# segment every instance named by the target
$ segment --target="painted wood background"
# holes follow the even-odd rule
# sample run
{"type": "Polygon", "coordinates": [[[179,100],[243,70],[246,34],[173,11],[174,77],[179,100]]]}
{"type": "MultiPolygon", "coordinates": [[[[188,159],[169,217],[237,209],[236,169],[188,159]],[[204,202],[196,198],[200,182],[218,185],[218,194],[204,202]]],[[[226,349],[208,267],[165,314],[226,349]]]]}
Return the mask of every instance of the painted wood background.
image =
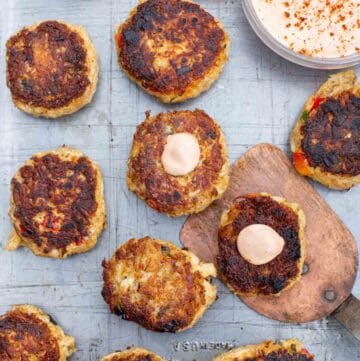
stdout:
{"type": "MultiPolygon", "coordinates": [[[[0,209],[0,313],[5,312],[12,304],[28,302],[42,307],[58,321],[66,331],[76,337],[78,350],[71,360],[99,360],[100,356],[112,351],[133,345],[148,347],[169,359],[188,361],[192,360],[207,361],[226,347],[257,342],[270,338],[281,339],[298,336],[316,355],[316,359],[323,361],[360,361],[360,344],[333,319],[302,325],[283,324],[261,317],[249,309],[219,283],[219,299],[192,330],[177,335],[152,333],[110,314],[100,295],[102,280],[101,260],[112,254],[116,247],[131,237],[150,235],[178,243],[178,234],[184,219],[169,219],[151,210],[127,190],[125,182],[126,162],[135,126],[144,119],[144,112],[149,109],[154,113],[170,109],[187,109],[202,108],[221,124],[227,138],[231,159],[235,160],[251,146],[261,142],[270,142],[287,151],[289,133],[306,98],[327,76],[328,72],[305,69],[281,59],[261,43],[248,25],[241,8],[241,1],[207,0],[199,1],[204,7],[223,22],[231,37],[232,43],[230,60],[218,82],[206,93],[194,100],[178,106],[166,106],[158,103],[131,83],[118,68],[112,39],[115,26],[124,19],[135,4],[134,0],[3,0],[0,9],[0,209]],[[63,144],[78,147],[99,163],[104,175],[108,217],[108,226],[95,249],[88,253],[65,260],[53,260],[38,258],[26,249],[11,253],[4,250],[10,224],[7,215],[10,179],[23,161],[38,151],[56,147],[63,144]],[[5,42],[10,35],[21,27],[42,19],[60,19],[85,26],[98,49],[101,69],[98,89],[92,104],[69,118],[53,121],[33,118],[22,113],[13,106],[5,82],[5,42]]],[[[360,187],[344,192],[332,191],[316,186],[324,197],[360,242],[360,187]]],[[[360,298],[360,280],[359,276],[353,293],[360,298]]]]}

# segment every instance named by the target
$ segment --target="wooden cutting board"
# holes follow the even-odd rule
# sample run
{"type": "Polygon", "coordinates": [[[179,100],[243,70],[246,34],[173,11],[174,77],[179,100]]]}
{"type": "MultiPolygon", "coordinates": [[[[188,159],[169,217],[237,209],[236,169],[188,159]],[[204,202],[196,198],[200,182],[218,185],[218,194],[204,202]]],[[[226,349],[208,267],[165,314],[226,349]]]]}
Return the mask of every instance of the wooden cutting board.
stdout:
{"type": "Polygon", "coordinates": [[[242,194],[257,192],[267,192],[274,195],[285,197],[288,201],[298,203],[305,213],[307,224],[306,229],[307,243],[306,256],[303,275],[300,282],[288,291],[284,291],[280,296],[241,297],[242,301],[259,313],[270,318],[285,322],[308,322],[321,319],[329,315],[348,298],[355,280],[358,266],[358,255],[356,243],[353,236],[321,196],[309,183],[305,178],[299,175],[294,169],[286,154],[276,147],[269,144],[259,144],[248,151],[232,166],[229,187],[222,199],[218,201],[201,213],[188,217],[180,233],[180,239],[184,246],[188,248],[205,261],[214,261],[217,251],[217,230],[221,213],[234,198],[242,194]]]}

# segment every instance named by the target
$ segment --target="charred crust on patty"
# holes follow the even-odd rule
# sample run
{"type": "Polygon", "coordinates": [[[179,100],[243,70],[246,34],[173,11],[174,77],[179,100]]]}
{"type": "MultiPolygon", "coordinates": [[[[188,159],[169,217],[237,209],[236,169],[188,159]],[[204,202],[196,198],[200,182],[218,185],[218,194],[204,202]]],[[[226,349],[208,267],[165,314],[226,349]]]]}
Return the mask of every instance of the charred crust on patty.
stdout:
{"type": "Polygon", "coordinates": [[[0,359],[3,361],[17,360],[56,361],[65,361],[71,354],[75,352],[75,342],[73,338],[65,335],[61,328],[52,323],[48,315],[44,314],[40,309],[30,305],[20,305],[14,307],[4,315],[0,317],[0,359]]]}
{"type": "Polygon", "coordinates": [[[299,280],[301,274],[305,250],[304,231],[305,217],[295,204],[286,203],[283,199],[263,193],[245,195],[235,199],[228,210],[223,212],[218,233],[218,253],[216,261],[219,277],[238,295],[276,295],[290,287],[299,280]],[[264,224],[275,230],[284,240],[285,244],[281,254],[271,261],[263,265],[253,265],[243,258],[237,248],[237,238],[242,229],[253,224],[264,224]]]}
{"type": "Polygon", "coordinates": [[[100,171],[97,165],[79,151],[64,147],[57,150],[36,154],[18,170],[11,183],[11,201],[10,214],[17,236],[36,253],[41,255],[61,258],[86,248],[91,248],[96,244],[96,239],[105,224],[105,214],[102,190],[102,179],[100,171]],[[94,223],[98,223],[97,228],[94,231],[94,223]]]}
{"type": "Polygon", "coordinates": [[[129,188],[152,208],[159,212],[174,216],[200,212],[216,199],[220,198],[227,186],[229,178],[229,164],[225,140],[221,128],[203,111],[198,109],[194,111],[176,111],[158,114],[152,117],[147,112],[146,120],[137,127],[128,163],[127,183],[129,188]],[[161,157],[168,135],[185,132],[195,135],[200,147],[200,162],[194,170],[185,176],[173,176],[165,172],[161,162],[161,157]]]}
{"type": "Polygon", "coordinates": [[[93,215],[97,206],[96,202],[93,196],[96,186],[96,174],[89,160],[84,157],[79,158],[76,162],[62,161],[57,155],[49,154],[42,157],[32,157],[33,164],[21,167],[19,171],[22,178],[21,184],[15,177],[11,182],[15,207],[14,215],[21,223],[20,228],[21,236],[29,238],[39,246],[60,249],[64,248],[75,241],[81,243],[82,239],[88,235],[89,216],[93,215]],[[60,220],[55,211],[59,209],[64,216],[61,227],[58,225],[60,220]],[[41,213],[42,219],[40,226],[35,217],[41,213]],[[56,205],[54,209],[49,203],[56,205]],[[72,176],[66,176],[71,172],[72,176]],[[43,232],[39,230],[43,227],[43,232]]]}
{"type": "Polygon", "coordinates": [[[24,28],[11,37],[7,42],[7,83],[14,101],[19,108],[34,115],[52,118],[72,113],[90,101],[96,88],[98,68],[96,51],[83,28],[52,20],[40,22],[24,28]]]}
{"type": "Polygon", "coordinates": [[[59,348],[57,343],[52,336],[50,330],[46,324],[33,315],[24,313],[17,311],[12,311],[0,318],[0,354],[2,360],[6,359],[11,360],[16,358],[15,354],[20,357],[27,353],[23,346],[26,345],[16,345],[16,340],[31,340],[30,352],[39,355],[43,354],[45,359],[59,360],[59,348]],[[15,333],[15,337],[13,337],[13,333],[15,333]]]}
{"type": "Polygon", "coordinates": [[[119,27],[115,36],[119,64],[129,77],[137,83],[146,91],[164,102],[179,102],[198,95],[209,87],[218,77],[228,57],[229,39],[220,22],[195,3],[181,0],[144,0],[132,11],[128,20],[119,27]]]}
{"type": "Polygon", "coordinates": [[[157,355],[152,352],[142,348],[130,348],[130,349],[123,351],[116,352],[109,355],[103,357],[101,361],[164,361],[161,357],[157,355]]]}
{"type": "Polygon", "coordinates": [[[87,70],[85,64],[86,52],[83,45],[83,41],[79,35],[69,29],[66,25],[53,21],[42,22],[36,29],[30,31],[26,28],[7,41],[8,73],[8,84],[14,97],[26,103],[49,108],[59,107],[65,105],[74,98],[82,95],[89,84],[89,80],[86,74],[87,70]],[[37,51],[45,51],[46,48],[47,59],[37,59],[37,51]],[[54,75],[48,72],[51,68],[55,70],[54,75]],[[31,73],[36,70],[36,79],[31,73]],[[64,48],[63,52],[58,50],[64,48]]]}
{"type": "Polygon", "coordinates": [[[258,345],[249,345],[237,348],[217,356],[213,361],[313,361],[315,357],[303,347],[302,343],[295,339],[290,339],[279,343],[275,343],[272,341],[266,341],[258,345]]]}
{"type": "Polygon", "coordinates": [[[322,170],[334,174],[353,176],[360,175],[360,97],[356,97],[349,92],[343,92],[337,97],[330,97],[325,100],[312,112],[304,123],[301,128],[301,133],[303,137],[301,144],[305,156],[311,167],[318,167],[322,170]]]}
{"type": "Polygon", "coordinates": [[[109,306],[111,312],[120,316],[126,320],[133,321],[150,330],[161,332],[179,332],[191,327],[202,315],[210,304],[216,299],[216,287],[209,282],[211,276],[215,276],[216,272],[213,265],[201,263],[196,256],[167,242],[146,237],[141,239],[132,239],[118,248],[110,261],[104,260],[102,264],[104,284],[102,291],[103,298],[109,306]]]}
{"type": "Polygon", "coordinates": [[[293,153],[294,166],[300,174],[307,176],[331,188],[338,189],[348,189],[360,182],[360,86],[356,81],[356,74],[352,69],[331,76],[307,102],[301,116],[298,120],[292,132],[291,139],[291,149],[293,153]]]}

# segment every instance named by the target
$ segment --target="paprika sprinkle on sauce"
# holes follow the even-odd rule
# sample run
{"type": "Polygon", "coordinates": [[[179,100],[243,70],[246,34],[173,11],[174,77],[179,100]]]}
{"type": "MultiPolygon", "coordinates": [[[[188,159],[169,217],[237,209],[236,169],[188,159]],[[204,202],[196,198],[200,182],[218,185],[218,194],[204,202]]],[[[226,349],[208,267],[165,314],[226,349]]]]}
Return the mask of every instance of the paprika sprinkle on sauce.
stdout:
{"type": "Polygon", "coordinates": [[[289,49],[306,56],[321,58],[335,58],[348,56],[360,52],[360,1],[354,0],[252,0],[254,8],[258,17],[270,34],[289,49]]]}

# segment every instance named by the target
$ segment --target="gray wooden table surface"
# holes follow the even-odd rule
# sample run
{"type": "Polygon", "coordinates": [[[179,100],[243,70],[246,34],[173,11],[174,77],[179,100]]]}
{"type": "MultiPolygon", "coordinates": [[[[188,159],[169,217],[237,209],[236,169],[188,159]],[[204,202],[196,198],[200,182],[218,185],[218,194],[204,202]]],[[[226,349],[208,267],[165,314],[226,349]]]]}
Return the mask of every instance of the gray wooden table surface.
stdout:
{"type": "MultiPolygon", "coordinates": [[[[250,310],[218,282],[219,299],[192,330],[179,334],[159,334],[150,332],[110,314],[100,294],[102,283],[101,259],[111,255],[117,246],[131,237],[150,235],[179,243],[178,234],[184,219],[170,219],[151,210],[127,190],[125,182],[126,162],[135,126],[144,119],[144,112],[149,109],[154,113],[170,109],[187,109],[202,108],[221,124],[227,138],[231,159],[235,160],[250,147],[260,142],[270,142],[288,151],[288,138],[295,119],[308,95],[327,77],[327,72],[306,69],[284,61],[263,45],[250,28],[243,14],[240,1],[210,0],[199,1],[205,8],[222,21],[230,34],[232,43],[230,60],[219,80],[209,91],[198,98],[181,105],[167,106],[158,103],[130,82],[118,68],[113,40],[114,26],[124,19],[136,0],[1,0],[0,21],[0,230],[0,313],[5,312],[11,304],[32,303],[42,307],[58,321],[66,331],[76,337],[78,351],[70,360],[99,360],[100,356],[114,350],[133,345],[145,346],[169,359],[208,361],[224,347],[257,342],[270,338],[281,339],[298,336],[315,355],[318,361],[360,361],[360,344],[332,318],[304,325],[284,324],[267,319],[250,310]],[[94,250],[65,260],[53,260],[35,257],[27,248],[9,254],[4,248],[11,226],[7,215],[10,180],[20,164],[36,152],[65,144],[81,149],[99,163],[104,175],[108,217],[108,225],[94,250]],[[5,85],[5,42],[10,35],[21,27],[42,19],[60,19],[85,26],[98,49],[100,61],[100,79],[97,92],[91,105],[70,117],[54,121],[33,118],[18,111],[12,104],[9,92],[5,85]]],[[[360,242],[360,186],[347,192],[332,191],[316,186],[325,198],[360,242]]],[[[354,294],[360,298],[360,277],[355,284],[354,294]]],[[[357,70],[360,77],[360,66],[357,70]]]]}

